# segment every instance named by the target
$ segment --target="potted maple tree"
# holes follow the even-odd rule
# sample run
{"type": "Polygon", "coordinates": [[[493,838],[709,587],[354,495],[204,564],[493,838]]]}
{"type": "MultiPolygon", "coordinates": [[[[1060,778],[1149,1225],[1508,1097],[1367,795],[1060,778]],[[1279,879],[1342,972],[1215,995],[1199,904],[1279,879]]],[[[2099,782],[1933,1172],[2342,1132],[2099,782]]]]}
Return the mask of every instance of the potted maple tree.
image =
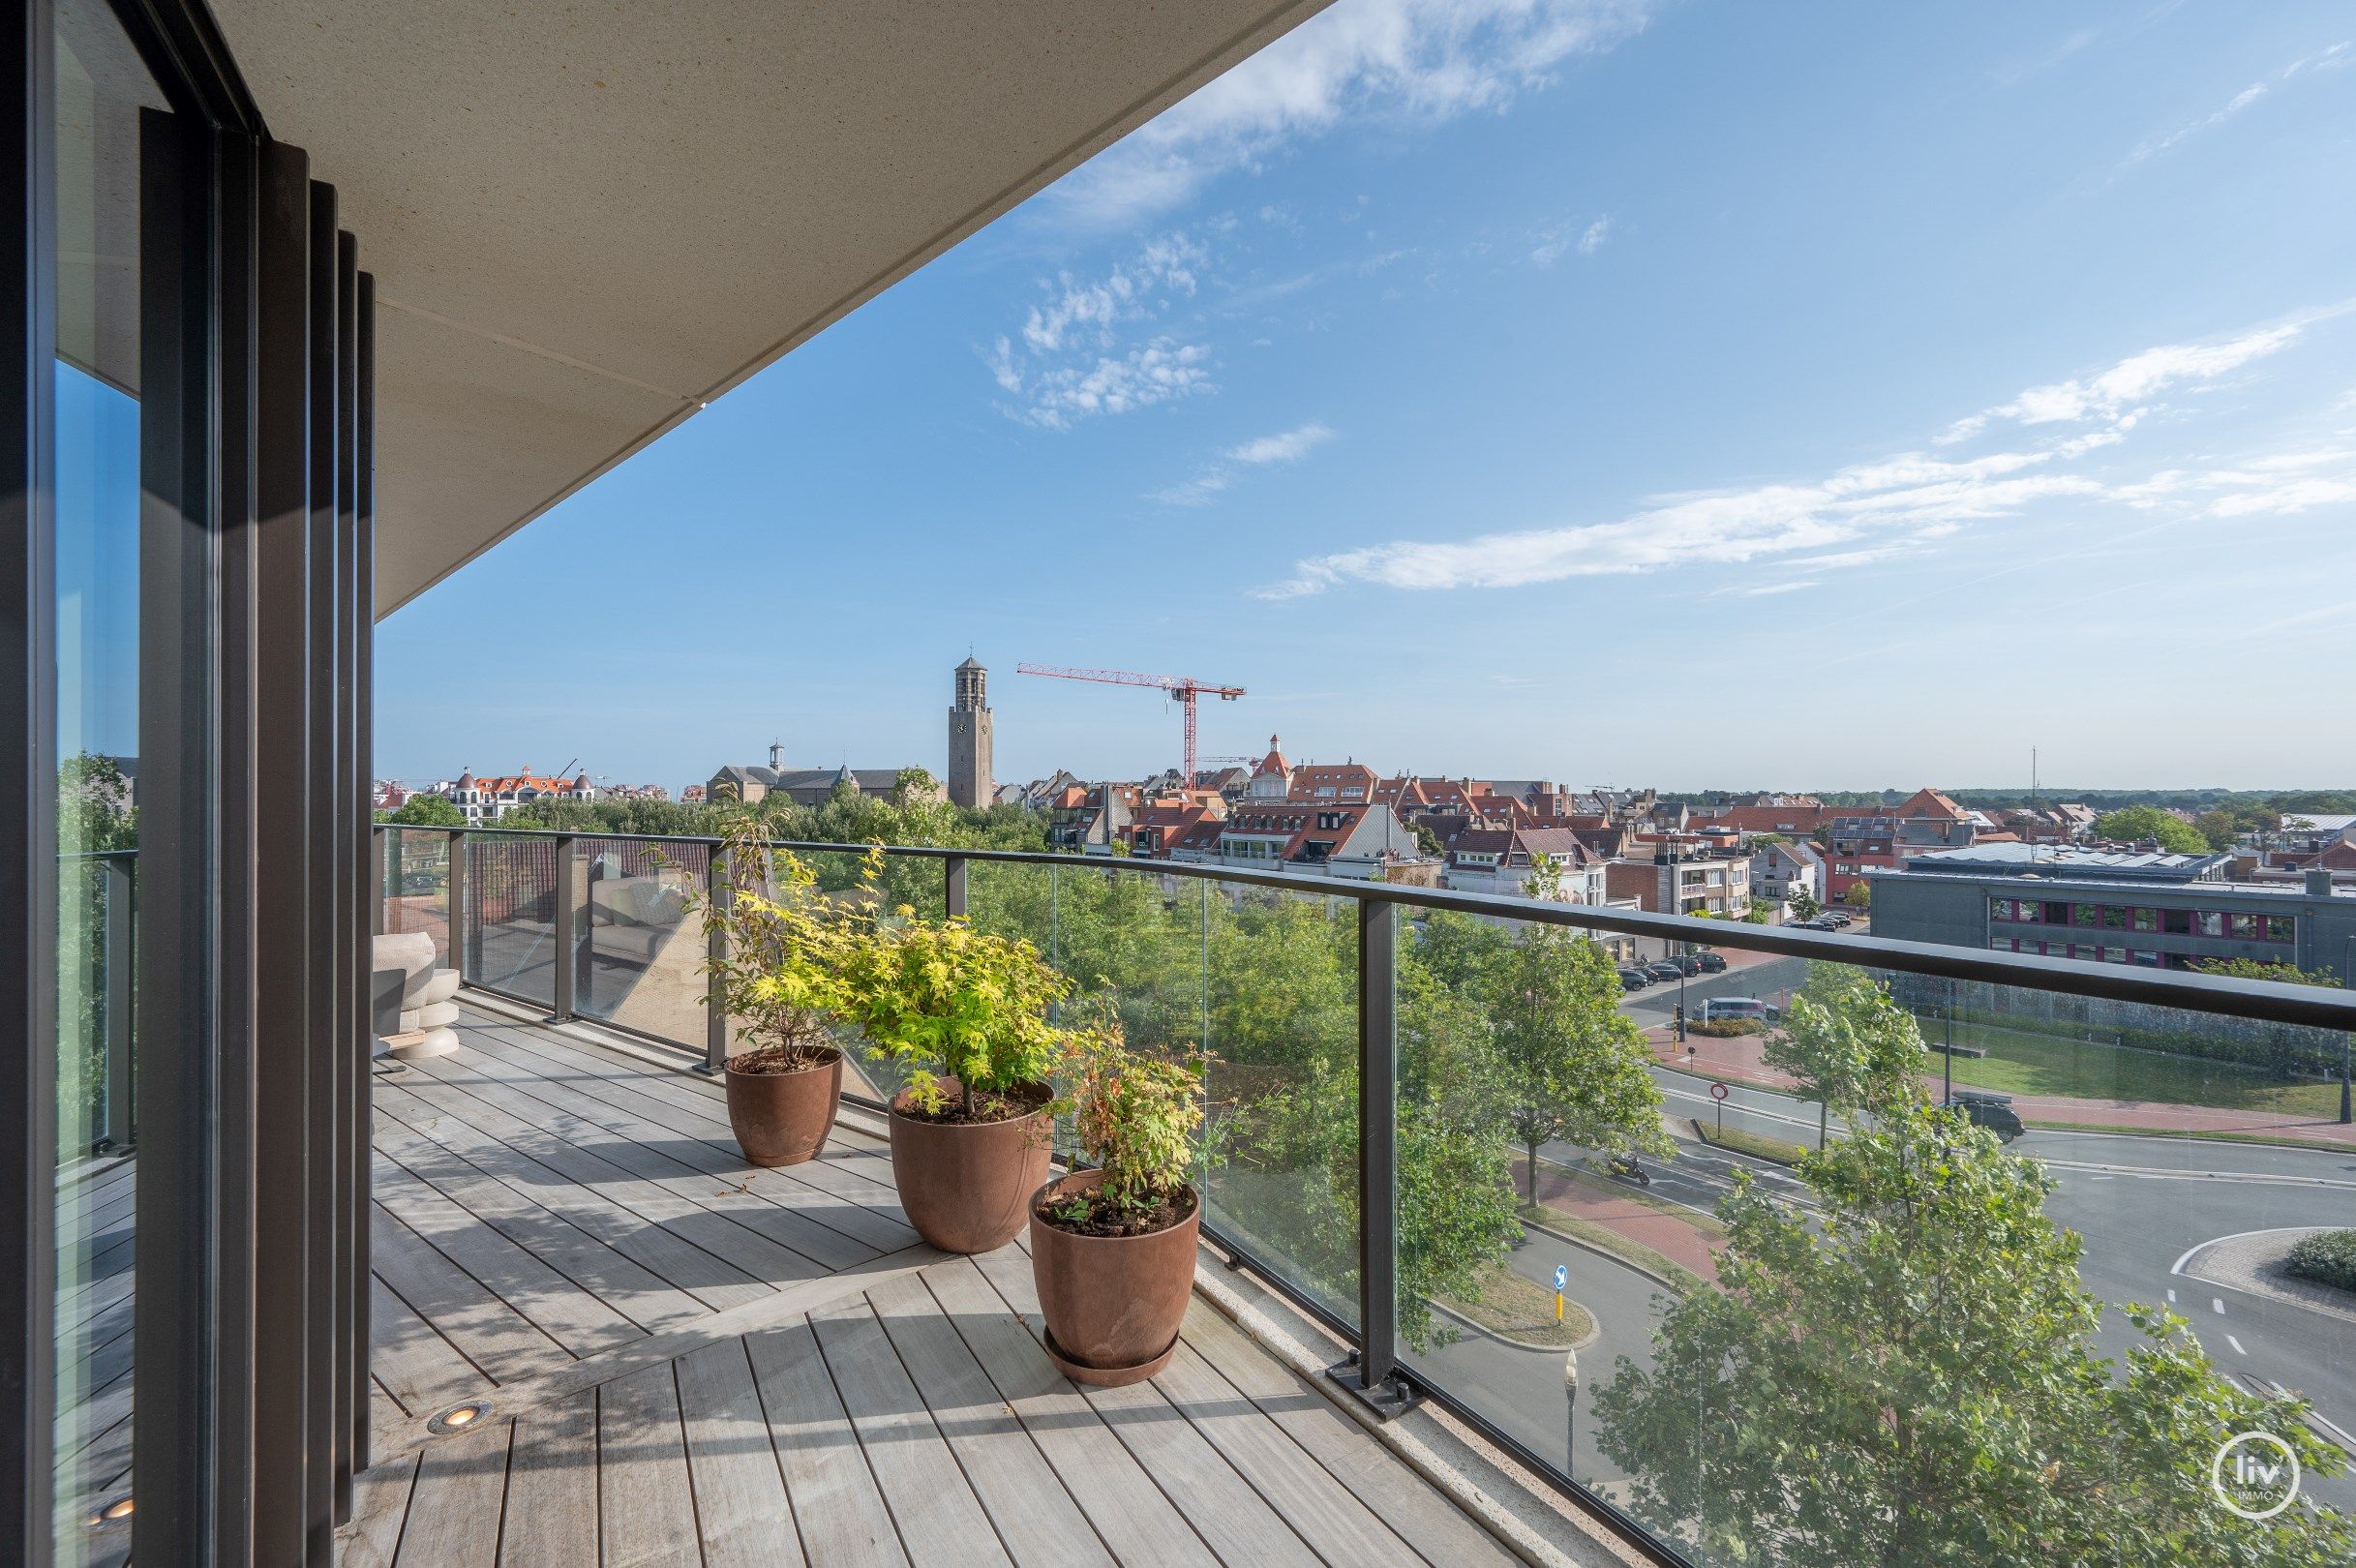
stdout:
{"type": "Polygon", "coordinates": [[[1193,1282],[1201,1198],[1189,1177],[1196,1157],[1194,1135],[1203,1119],[1200,1065],[1132,1051],[1114,1024],[1074,1034],[1067,1060],[1079,1153],[1095,1165],[1042,1184],[1031,1203],[1030,1231],[1035,1282],[1047,1331],[1046,1350],[1062,1372],[1078,1382],[1119,1387],[1149,1378],[1164,1369],[1174,1351],[1193,1282]]]}
{"type": "Polygon", "coordinates": [[[716,901],[691,897],[690,909],[702,908],[706,934],[723,938],[703,971],[717,976],[726,1011],[747,1048],[725,1058],[724,1076],[730,1126],[748,1162],[770,1168],[802,1162],[816,1156],[832,1128],[839,1104],[843,1054],[831,1030],[845,1002],[840,979],[871,924],[858,904],[833,903],[817,891],[815,874],[792,853],[766,845],[750,818],[731,824],[718,850],[729,868],[728,890],[716,901]]]}
{"type": "Polygon", "coordinates": [[[977,930],[962,917],[927,920],[903,907],[851,947],[839,977],[843,1018],[863,1028],[872,1053],[914,1069],[888,1110],[894,1179],[903,1210],[923,1240],[944,1251],[968,1254],[992,1251],[1013,1239],[1025,1222],[1028,1198],[1047,1177],[1055,1100],[1048,1078],[1065,1048],[1067,1034],[1049,1022],[1049,1010],[1071,988],[1028,942],[977,930]]]}

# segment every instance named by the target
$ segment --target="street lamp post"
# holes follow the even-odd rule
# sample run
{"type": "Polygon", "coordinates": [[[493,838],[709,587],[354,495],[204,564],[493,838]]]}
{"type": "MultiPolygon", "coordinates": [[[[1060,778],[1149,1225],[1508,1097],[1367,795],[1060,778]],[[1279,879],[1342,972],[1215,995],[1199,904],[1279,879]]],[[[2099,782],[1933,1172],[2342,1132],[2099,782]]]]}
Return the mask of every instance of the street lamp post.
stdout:
{"type": "Polygon", "coordinates": [[[1579,1386],[1579,1371],[1576,1350],[1566,1350],[1564,1369],[1564,1383],[1566,1399],[1566,1460],[1565,1474],[1575,1480],[1575,1414],[1579,1386]]]}

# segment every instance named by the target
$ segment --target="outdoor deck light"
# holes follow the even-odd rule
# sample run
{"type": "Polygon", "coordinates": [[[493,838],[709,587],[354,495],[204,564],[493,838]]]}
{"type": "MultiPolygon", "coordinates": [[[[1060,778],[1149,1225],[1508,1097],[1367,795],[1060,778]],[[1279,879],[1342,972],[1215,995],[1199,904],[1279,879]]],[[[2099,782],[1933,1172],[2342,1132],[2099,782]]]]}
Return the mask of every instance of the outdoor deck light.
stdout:
{"type": "Polygon", "coordinates": [[[134,1496],[125,1493],[102,1504],[90,1517],[88,1523],[93,1527],[102,1527],[128,1520],[134,1513],[134,1496]]]}
{"type": "Polygon", "coordinates": [[[429,1432],[438,1435],[452,1434],[469,1430],[490,1415],[492,1407],[487,1402],[468,1402],[445,1408],[430,1419],[428,1425],[429,1432]]]}

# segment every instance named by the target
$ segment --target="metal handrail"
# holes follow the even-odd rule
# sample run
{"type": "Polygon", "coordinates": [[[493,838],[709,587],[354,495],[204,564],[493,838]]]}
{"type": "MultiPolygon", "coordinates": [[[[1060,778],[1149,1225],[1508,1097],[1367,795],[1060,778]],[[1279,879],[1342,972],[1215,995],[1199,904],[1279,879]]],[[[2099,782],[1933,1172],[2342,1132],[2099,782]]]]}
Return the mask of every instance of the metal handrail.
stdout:
{"type": "MultiPolygon", "coordinates": [[[[2356,1034],[2356,990],[2107,965],[2086,961],[1889,939],[1869,934],[1847,935],[1440,889],[1166,859],[934,846],[883,846],[885,855],[948,861],[1047,865],[1204,879],[1220,883],[1465,913],[1525,922],[1631,935],[2086,997],[2241,1017],[2265,1022],[2356,1034]]],[[[718,837],[468,827],[406,830],[456,834],[720,845],[718,837]]],[[[767,845],[800,854],[867,854],[873,845],[777,840],[767,845]]]]}
{"type": "MultiPolygon", "coordinates": [[[[2340,989],[2137,969],[1867,936],[1849,936],[1430,888],[1155,859],[933,846],[868,845],[775,840],[765,846],[803,854],[884,855],[944,863],[943,907],[952,917],[965,915],[969,866],[975,861],[1169,877],[1353,900],[1357,906],[1359,1122],[1358,1316],[1352,1323],[1204,1216],[1204,1238],[1349,1346],[1348,1358],[1328,1370],[1332,1379],[1379,1418],[1388,1419],[1424,1398],[1446,1409],[1549,1487],[1604,1520],[1650,1561],[1689,1568],[1690,1559],[1628,1512],[1530,1451],[1473,1403],[1397,1360],[1397,1020],[1393,990],[1398,905],[1530,923],[1646,937],[2356,1034],[2356,995],[2340,989]]],[[[451,846],[452,960],[461,968],[468,858],[455,853],[468,836],[556,839],[561,859],[582,840],[722,848],[717,836],[471,827],[455,829],[374,825],[442,835],[451,846]]],[[[716,982],[708,990],[708,1031],[703,1044],[644,1035],[702,1056],[705,1069],[715,1070],[726,1050],[725,1022],[716,982]]],[[[561,948],[552,1001],[559,1018],[568,1015],[571,987],[561,948]]],[[[716,852],[707,857],[706,896],[717,896],[728,871],[716,852]]],[[[560,906],[570,901],[569,881],[559,877],[560,906]]],[[[602,1026],[645,1033],[603,1019],[602,1026]]]]}

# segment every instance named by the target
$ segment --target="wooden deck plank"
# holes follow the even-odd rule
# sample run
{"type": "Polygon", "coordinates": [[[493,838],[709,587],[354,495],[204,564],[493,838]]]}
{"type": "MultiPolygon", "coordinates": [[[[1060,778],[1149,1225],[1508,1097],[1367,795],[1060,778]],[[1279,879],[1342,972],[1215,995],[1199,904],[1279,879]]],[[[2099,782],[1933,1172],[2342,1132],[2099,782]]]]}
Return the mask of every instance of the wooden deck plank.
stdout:
{"type": "Polygon", "coordinates": [[[868,1292],[868,1300],[907,1372],[1012,1557],[1026,1568],[1113,1568],[1113,1559],[1060,1478],[1030,1439],[1029,1432],[995,1388],[918,1276],[910,1276],[868,1292]]]}
{"type": "Polygon", "coordinates": [[[1379,1565],[1383,1568],[1422,1568],[1422,1559],[1377,1516],[1335,1479],[1259,1408],[1237,1394],[1183,1340],[1169,1366],[1156,1380],[1169,1403],[1189,1420],[1327,1562],[1341,1568],[1379,1565]]]}
{"type": "MultiPolygon", "coordinates": [[[[627,1115],[634,1126],[664,1128],[676,1138],[693,1138],[707,1145],[714,1157],[732,1165],[742,1163],[729,1125],[723,1097],[710,1085],[682,1074],[647,1070],[589,1047],[528,1030],[480,1031],[473,1042],[484,1054],[514,1063],[548,1081],[566,1082],[627,1115]]],[[[779,1181],[770,1195],[867,1245],[889,1251],[907,1245],[914,1236],[893,1188],[861,1168],[873,1161],[849,1165],[839,1156],[769,1170],[779,1181]],[[799,1186],[814,1192],[789,1197],[778,1194],[799,1186]]]]}
{"type": "Polygon", "coordinates": [[[704,1315],[710,1309],[566,1219],[486,1175],[440,1145],[387,1117],[378,1117],[374,1131],[375,1147],[480,1221],[540,1258],[639,1326],[651,1331],[704,1315]]]}
{"type": "MultiPolygon", "coordinates": [[[[774,1287],[673,1229],[664,1220],[622,1202],[632,1179],[619,1167],[559,1146],[565,1162],[556,1167],[515,1148],[460,1113],[468,1108],[487,1122],[503,1115],[438,1085],[435,1092],[447,1100],[426,1100],[406,1090],[378,1092],[378,1116],[397,1115],[403,1125],[445,1147],[521,1196],[546,1206],[713,1311],[726,1310],[772,1293],[774,1287]]],[[[674,1215],[683,1207],[668,1193],[659,1193],[658,1209],[674,1215]]]]}
{"type": "Polygon", "coordinates": [[[1219,1559],[1109,1431],[1074,1386],[1061,1374],[969,1257],[923,1270],[921,1278],[987,1373],[995,1390],[1020,1420],[1114,1555],[1125,1564],[1155,1563],[1180,1568],[1211,1568],[1219,1559]]]}
{"type": "Polygon", "coordinates": [[[371,1278],[370,1368],[384,1390],[407,1415],[422,1418],[452,1403],[489,1394],[496,1384],[418,1315],[379,1279],[371,1278]]]}
{"type": "Polygon", "coordinates": [[[439,1440],[422,1452],[395,1563],[418,1568],[494,1568],[498,1548],[512,1423],[498,1422],[481,1430],[439,1440]]]}
{"type": "Polygon", "coordinates": [[[599,1550],[598,1414],[595,1389],[517,1417],[510,1452],[505,1520],[498,1554],[499,1568],[572,1568],[596,1562],[599,1550]]]}
{"type": "Polygon", "coordinates": [[[1522,1560],[1321,1393],[1309,1387],[1209,1304],[1198,1298],[1190,1307],[1185,1331],[1188,1342],[1235,1391],[1252,1402],[1435,1568],[1512,1568],[1522,1560]]]}
{"type": "Polygon", "coordinates": [[[908,1561],[892,1521],[821,1352],[812,1324],[803,1318],[745,1335],[743,1340],[810,1568],[880,1568],[908,1561]]]}
{"type": "Polygon", "coordinates": [[[396,1558],[418,1468],[418,1456],[408,1455],[363,1472],[353,1478],[352,1517],[347,1523],[337,1530],[336,1568],[392,1568],[396,1558]]]}
{"type": "Polygon", "coordinates": [[[576,1358],[585,1357],[644,1335],[645,1330],[533,1253],[513,1241],[383,1154],[378,1152],[372,1162],[373,1190],[378,1208],[393,1214],[468,1276],[491,1290],[576,1358]]]}
{"type": "MultiPolygon", "coordinates": [[[[1086,1389],[1081,1392],[1098,1415],[1229,1568],[1281,1564],[1288,1568],[1316,1568],[1321,1560],[1226,1459],[1150,1382],[1120,1389],[1086,1389]]],[[[1011,1248],[976,1260],[981,1271],[1035,1337],[1040,1331],[1040,1317],[1029,1257],[1011,1248]]]]}
{"type": "MultiPolygon", "coordinates": [[[[635,1171],[626,1147],[584,1128],[569,1134],[551,1131],[509,1112],[501,1102],[509,1096],[496,1083],[478,1083],[472,1091],[421,1081],[410,1085],[410,1092],[431,1104],[494,1135],[513,1150],[570,1180],[600,1193],[772,1290],[782,1284],[826,1276],[828,1268],[672,1187],[646,1179],[635,1171]]],[[[698,1178],[688,1191],[709,1195],[713,1190],[710,1178],[698,1178]]],[[[420,1127],[432,1136],[440,1129],[420,1127]]]]}
{"type": "Polygon", "coordinates": [[[676,1371],[705,1568],[766,1568],[804,1562],[793,1512],[743,1342],[732,1337],[679,1358],[676,1371]]]}
{"type": "Polygon", "coordinates": [[[761,1172],[747,1164],[724,1162],[705,1145],[661,1129],[633,1124],[581,1091],[534,1079],[516,1066],[464,1052],[420,1065],[441,1084],[458,1087],[547,1135],[572,1143],[683,1200],[722,1215],[808,1261],[809,1270],[838,1269],[878,1254],[874,1250],[747,1189],[760,1184],[761,1172]]]}
{"type": "Polygon", "coordinates": [[[599,1391],[598,1477],[605,1568],[700,1568],[696,1519],[673,1367],[663,1363],[604,1385],[599,1391]]]}
{"type": "Polygon", "coordinates": [[[419,1238],[381,1205],[375,1205],[371,1232],[372,1272],[496,1382],[506,1382],[571,1362],[573,1357],[508,1304],[419,1238]]]}
{"type": "Polygon", "coordinates": [[[767,1169],[750,1165],[731,1142],[724,1145],[632,1111],[630,1093],[600,1079],[548,1075],[564,1069],[510,1048],[472,1051],[438,1060],[437,1074],[450,1081],[453,1064],[528,1095],[548,1108],[535,1119],[553,1127],[552,1117],[586,1125],[638,1152],[641,1175],[669,1184],[688,1182],[697,1192],[711,1191],[716,1207],[829,1267],[839,1267],[913,1242],[913,1229],[880,1221],[871,1211],[845,1202],[793,1178],[791,1166],[767,1169]],[[861,1228],[876,1233],[873,1241],[859,1238],[861,1228]]]}
{"type": "Polygon", "coordinates": [[[992,1525],[875,1317],[862,1299],[811,1313],[828,1367],[912,1562],[918,1565],[1005,1563],[1010,1561],[992,1525]]]}

